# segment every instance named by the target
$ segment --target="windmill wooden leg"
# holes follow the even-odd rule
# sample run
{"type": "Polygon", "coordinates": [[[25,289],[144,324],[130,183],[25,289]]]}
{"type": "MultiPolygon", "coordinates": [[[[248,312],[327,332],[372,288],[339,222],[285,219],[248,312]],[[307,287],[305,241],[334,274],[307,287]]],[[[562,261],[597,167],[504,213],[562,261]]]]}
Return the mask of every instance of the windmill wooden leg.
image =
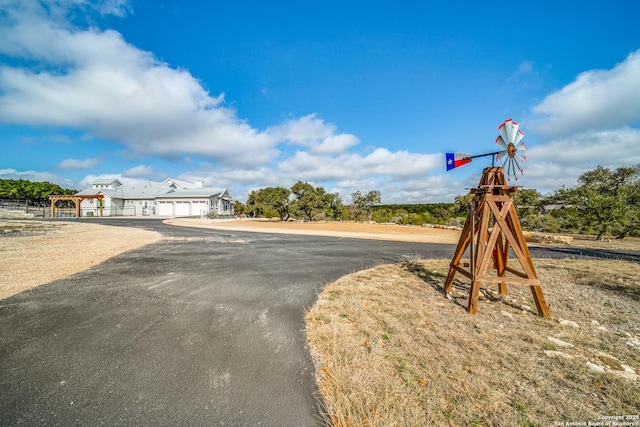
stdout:
{"type": "Polygon", "coordinates": [[[541,315],[546,318],[551,318],[550,313],[543,294],[542,290],[540,286],[530,286],[533,296],[535,304],[536,304],[537,312],[541,315]]]}
{"type": "Polygon", "coordinates": [[[455,276],[456,270],[455,266],[459,265],[460,259],[461,261],[463,255],[469,244],[470,239],[469,234],[470,236],[471,225],[474,221],[473,220],[473,215],[469,214],[467,217],[462,233],[452,260],[450,266],[448,274],[443,289],[445,293],[449,291],[451,287],[453,280],[455,276]]]}
{"type": "Polygon", "coordinates": [[[469,293],[469,299],[467,309],[469,313],[474,314],[477,312],[478,299],[479,295],[480,285],[476,278],[483,275],[481,271],[486,269],[483,261],[485,254],[489,250],[487,246],[488,238],[488,228],[490,217],[490,212],[483,202],[476,213],[479,218],[477,222],[477,229],[472,242],[476,249],[470,254],[471,274],[471,285],[469,293]]]}
{"type": "Polygon", "coordinates": [[[449,270],[444,286],[443,290],[445,293],[449,291],[451,287],[456,271],[454,267],[450,266],[449,270]]]}
{"type": "Polygon", "coordinates": [[[477,314],[478,299],[479,295],[480,285],[476,280],[472,280],[471,285],[469,299],[468,303],[467,310],[470,314],[477,314]]]}
{"type": "MultiPolygon", "coordinates": [[[[510,246],[508,240],[505,238],[504,244],[501,255],[502,256],[503,264],[503,277],[505,273],[508,265],[508,261],[510,246]]],[[[506,284],[501,283],[499,286],[500,295],[507,295],[506,284]]]]}

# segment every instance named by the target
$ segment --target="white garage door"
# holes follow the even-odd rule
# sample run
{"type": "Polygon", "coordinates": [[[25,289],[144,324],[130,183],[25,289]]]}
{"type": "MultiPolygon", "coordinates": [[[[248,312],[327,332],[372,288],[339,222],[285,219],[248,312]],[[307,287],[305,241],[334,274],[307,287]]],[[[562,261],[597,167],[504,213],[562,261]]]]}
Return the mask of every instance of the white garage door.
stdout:
{"type": "Polygon", "coordinates": [[[189,216],[190,214],[190,202],[188,201],[176,201],[175,204],[175,215],[178,216],[189,216]]]}
{"type": "Polygon", "coordinates": [[[161,216],[172,216],[173,214],[173,202],[164,201],[160,201],[159,203],[158,201],[158,215],[161,216]]]}
{"type": "Polygon", "coordinates": [[[193,201],[192,204],[192,209],[191,211],[192,215],[206,215],[207,213],[207,205],[206,201],[193,201]]]}

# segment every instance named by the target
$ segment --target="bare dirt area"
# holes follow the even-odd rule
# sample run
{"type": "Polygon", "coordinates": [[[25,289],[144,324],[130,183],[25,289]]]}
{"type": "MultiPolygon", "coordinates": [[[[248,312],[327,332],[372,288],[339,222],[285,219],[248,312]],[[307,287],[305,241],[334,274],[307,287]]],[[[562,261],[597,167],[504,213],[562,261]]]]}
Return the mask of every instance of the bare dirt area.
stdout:
{"type": "Polygon", "coordinates": [[[0,220],[0,251],[2,258],[0,265],[0,299],[4,298],[46,283],[63,278],[87,269],[121,253],[158,241],[162,238],[160,234],[145,230],[89,224],[29,220],[7,221],[0,220]]]}
{"type": "Polygon", "coordinates": [[[256,232],[326,236],[356,238],[425,243],[457,244],[460,236],[460,231],[454,230],[414,226],[370,223],[340,222],[299,222],[291,221],[287,222],[264,220],[213,220],[205,218],[181,218],[164,221],[173,225],[256,232]]]}

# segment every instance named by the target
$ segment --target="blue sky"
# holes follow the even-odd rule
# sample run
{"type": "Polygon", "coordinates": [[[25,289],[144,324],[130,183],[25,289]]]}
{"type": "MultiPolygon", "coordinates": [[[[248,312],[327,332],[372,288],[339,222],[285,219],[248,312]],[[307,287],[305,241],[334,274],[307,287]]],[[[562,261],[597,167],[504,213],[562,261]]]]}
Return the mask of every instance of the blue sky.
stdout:
{"type": "Polygon", "coordinates": [[[483,168],[491,164],[490,159],[478,159],[461,168],[445,172],[444,152],[451,151],[479,154],[496,151],[497,127],[509,117],[520,123],[528,150],[523,174],[515,184],[548,193],[563,185],[572,186],[581,173],[598,165],[614,168],[640,162],[640,1],[533,2],[471,1],[450,2],[360,1],[347,2],[239,1],[73,0],[0,0],[0,178],[45,180],[81,190],[96,178],[113,177],[125,182],[171,178],[205,182],[206,186],[227,188],[241,202],[251,190],[268,186],[290,186],[300,179],[340,194],[348,204],[352,191],[380,190],[383,203],[423,203],[449,201],[476,185],[483,168]]]}

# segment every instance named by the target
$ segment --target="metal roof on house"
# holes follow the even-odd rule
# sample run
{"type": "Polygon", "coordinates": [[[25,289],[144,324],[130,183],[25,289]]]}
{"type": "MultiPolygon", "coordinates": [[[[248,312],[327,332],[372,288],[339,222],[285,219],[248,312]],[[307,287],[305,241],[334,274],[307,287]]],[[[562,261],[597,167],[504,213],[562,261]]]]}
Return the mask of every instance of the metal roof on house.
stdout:
{"type": "Polygon", "coordinates": [[[204,188],[193,188],[189,189],[177,189],[171,192],[165,194],[159,195],[155,198],[171,198],[194,197],[211,197],[215,196],[222,197],[227,191],[226,189],[204,188]]]}
{"type": "Polygon", "coordinates": [[[114,188],[110,189],[101,189],[99,188],[97,189],[90,187],[77,192],[75,195],[91,195],[104,194],[111,198],[122,198],[122,192],[119,187],[114,188]]]}
{"type": "Polygon", "coordinates": [[[188,189],[203,188],[203,184],[202,182],[194,183],[176,179],[172,178],[168,178],[162,183],[165,184],[172,184],[178,188],[181,189],[188,189]]]}
{"type": "Polygon", "coordinates": [[[127,199],[152,199],[159,195],[172,191],[171,187],[162,183],[151,181],[143,181],[132,184],[119,186],[118,189],[122,191],[122,198],[127,199]]]}
{"type": "Polygon", "coordinates": [[[118,186],[123,184],[117,179],[111,178],[105,178],[101,179],[97,179],[91,182],[92,185],[114,185],[114,184],[118,186]]]}
{"type": "MultiPolygon", "coordinates": [[[[109,189],[89,187],[75,194],[78,195],[89,195],[104,194],[112,199],[123,199],[128,200],[135,199],[150,200],[158,198],[186,198],[191,197],[200,198],[217,196],[222,199],[226,194],[226,199],[231,199],[226,189],[222,189],[207,187],[199,187],[198,184],[188,183],[171,179],[168,179],[162,182],[148,181],[141,181],[133,184],[125,185],[120,185],[109,189]],[[180,184],[189,184],[189,188],[175,188],[180,184]]],[[[91,184],[100,184],[98,179],[91,184]]],[[[110,180],[108,183],[114,182],[110,180]]]]}

